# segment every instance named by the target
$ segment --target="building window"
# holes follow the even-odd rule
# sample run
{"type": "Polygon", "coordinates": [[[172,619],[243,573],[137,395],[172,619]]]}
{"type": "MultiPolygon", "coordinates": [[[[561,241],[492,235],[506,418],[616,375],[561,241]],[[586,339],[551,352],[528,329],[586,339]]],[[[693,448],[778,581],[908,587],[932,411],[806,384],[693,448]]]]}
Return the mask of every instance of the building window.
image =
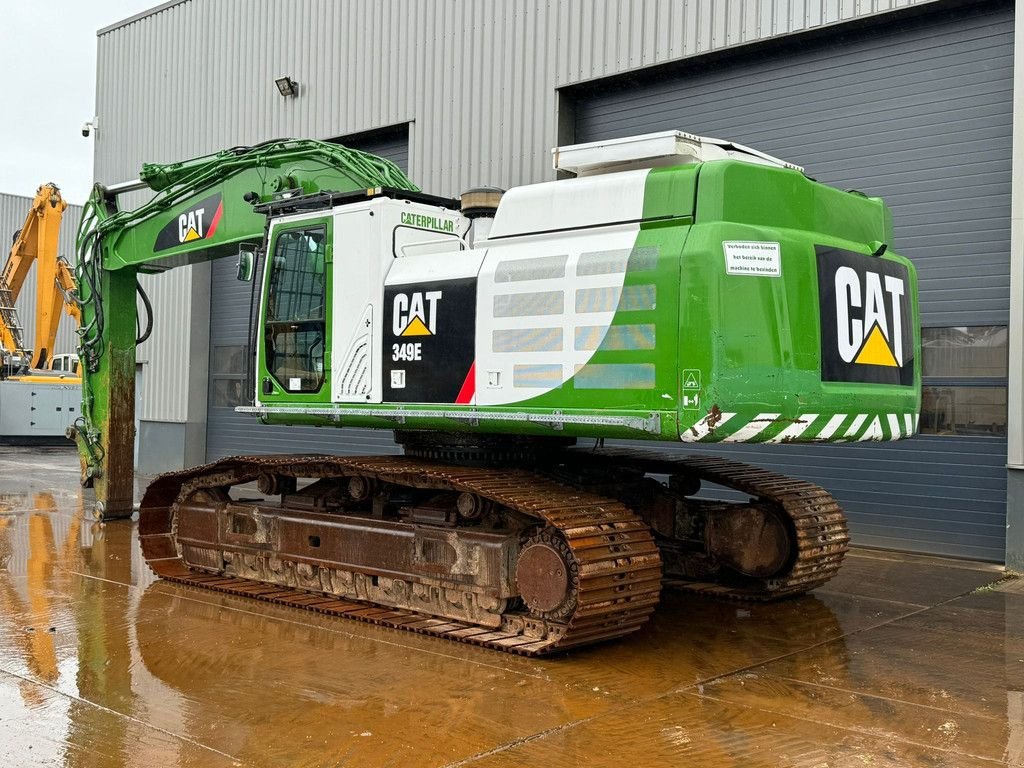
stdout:
{"type": "Polygon", "coordinates": [[[214,346],[211,358],[211,407],[233,407],[247,403],[249,399],[245,391],[246,368],[245,357],[248,347],[244,345],[234,345],[230,346],[214,346]]]}
{"type": "Polygon", "coordinates": [[[922,329],[922,405],[920,432],[926,434],[1006,437],[1007,424],[1008,328],[1004,326],[960,326],[922,329]]]}

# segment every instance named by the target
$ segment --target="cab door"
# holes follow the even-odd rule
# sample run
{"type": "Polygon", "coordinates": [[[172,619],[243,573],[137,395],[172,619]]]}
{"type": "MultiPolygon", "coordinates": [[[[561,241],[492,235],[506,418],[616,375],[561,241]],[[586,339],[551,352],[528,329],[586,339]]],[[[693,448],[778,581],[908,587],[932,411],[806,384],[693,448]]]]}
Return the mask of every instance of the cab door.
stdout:
{"type": "Polygon", "coordinates": [[[276,225],[272,230],[264,276],[260,331],[260,342],[258,346],[259,401],[264,404],[288,404],[329,402],[331,302],[331,221],[329,217],[318,217],[276,225]]]}

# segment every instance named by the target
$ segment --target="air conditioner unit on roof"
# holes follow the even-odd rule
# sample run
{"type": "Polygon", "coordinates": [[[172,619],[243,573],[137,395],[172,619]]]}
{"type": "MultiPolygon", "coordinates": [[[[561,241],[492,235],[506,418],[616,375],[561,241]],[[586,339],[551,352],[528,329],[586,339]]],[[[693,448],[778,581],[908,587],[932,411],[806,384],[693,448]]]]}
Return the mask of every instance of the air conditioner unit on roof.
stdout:
{"type": "Polygon", "coordinates": [[[737,143],[678,131],[666,131],[637,136],[571,145],[552,149],[553,167],[557,170],[573,173],[579,177],[620,171],[694,163],[730,158],[748,162],[787,168],[803,172],[803,167],[779,159],[737,143]]]}

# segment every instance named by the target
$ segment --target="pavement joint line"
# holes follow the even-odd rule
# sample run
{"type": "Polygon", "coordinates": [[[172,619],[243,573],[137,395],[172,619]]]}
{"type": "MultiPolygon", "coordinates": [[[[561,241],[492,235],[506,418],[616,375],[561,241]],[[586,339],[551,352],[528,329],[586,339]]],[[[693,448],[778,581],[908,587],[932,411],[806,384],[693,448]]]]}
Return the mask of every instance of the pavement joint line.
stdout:
{"type": "Polygon", "coordinates": [[[85,578],[87,578],[123,587],[130,590],[139,588],[135,585],[127,584],[123,582],[75,570],[64,566],[58,565],[58,566],[62,571],[85,578]]]}
{"type": "MultiPolygon", "coordinates": [[[[684,695],[700,699],[704,698],[713,700],[729,707],[740,707],[765,714],[785,717],[815,725],[833,728],[837,730],[880,739],[884,735],[870,729],[853,726],[838,725],[830,722],[782,712],[773,709],[731,702],[725,699],[703,693],[686,692],[684,695]]],[[[983,756],[972,753],[924,743],[899,736],[891,735],[897,740],[902,743],[961,757],[967,757],[1000,765],[1006,764],[1002,759],[983,756]]],[[[855,690],[846,692],[858,693],[855,690]]],[[[890,700],[906,703],[901,700],[890,700]]],[[[940,710],[946,712],[949,710],[940,710]]]]}
{"type": "MultiPolygon", "coordinates": [[[[884,620],[877,624],[852,630],[832,638],[761,661],[752,663],[731,671],[715,674],[705,679],[660,693],[634,700],[623,705],[589,717],[572,721],[498,745],[489,750],[472,755],[459,761],[444,764],[443,768],[459,768],[528,743],[583,725],[604,717],[615,715],[633,708],[661,700],[674,695],[683,694],[691,696],[703,694],[698,691],[702,687],[739,674],[772,664],[787,658],[870,631],[876,630],[900,620],[922,613],[973,593],[973,588],[929,606],[925,606],[903,615],[884,620]]],[[[830,725],[844,731],[861,735],[862,731],[830,725]]],[[[750,709],[755,709],[741,704],[729,704],[750,709]]],[[[992,758],[979,758],[991,762],[992,758]]],[[[909,744],[916,744],[906,740],[901,740],[909,744]]],[[[1004,761],[995,761],[998,766],[1004,761]]],[[[942,748],[928,747],[937,750],[942,748]]]]}
{"type": "MultiPolygon", "coordinates": [[[[541,739],[579,725],[589,723],[601,715],[594,715],[589,717],[563,723],[544,730],[535,732],[498,745],[488,750],[474,754],[462,759],[444,764],[441,768],[458,768],[469,765],[483,759],[541,739]]],[[[613,710],[602,714],[611,714],[620,710],[613,710]]]]}
{"type": "Polygon", "coordinates": [[[73,695],[45,683],[0,667],[0,674],[5,674],[23,681],[46,689],[64,698],[86,704],[113,715],[143,726],[170,737],[193,745],[231,760],[241,765],[241,760],[235,756],[190,738],[165,729],[151,723],[102,705],[92,700],[73,695]]]}
{"type": "Polygon", "coordinates": [[[913,608],[930,608],[930,605],[923,603],[914,603],[903,601],[857,594],[853,594],[849,592],[820,588],[815,590],[813,594],[817,595],[834,596],[850,597],[856,600],[870,600],[894,605],[907,606],[913,608]]]}
{"type": "Polygon", "coordinates": [[[993,572],[1007,573],[1005,566],[994,563],[988,563],[909,552],[902,552],[898,550],[885,550],[856,547],[847,552],[846,558],[889,562],[894,563],[915,565],[925,563],[939,563],[945,567],[982,573],[993,572]]]}
{"type": "MultiPolygon", "coordinates": [[[[360,639],[389,646],[468,663],[497,670],[522,677],[527,677],[547,682],[553,682],[550,677],[540,674],[525,672],[504,666],[472,659],[384,639],[369,638],[359,634],[277,616],[270,616],[264,612],[234,606],[220,605],[221,609],[239,612],[298,626],[319,629],[353,639],[360,639]]],[[[78,576],[119,586],[131,591],[145,591],[154,584],[170,583],[158,578],[152,584],[142,587],[62,567],[64,571],[78,576]]],[[[218,606],[214,602],[185,595],[174,595],[176,597],[200,604],[218,606]]],[[[216,594],[225,598],[247,600],[239,596],[220,593],[216,594]]],[[[262,607],[275,604],[257,601],[262,607]]],[[[335,617],[347,622],[352,620],[335,617]]],[[[364,625],[368,628],[375,625],[364,625]]],[[[385,626],[378,629],[387,629],[385,626]]]]}
{"type": "MultiPolygon", "coordinates": [[[[808,687],[815,687],[882,701],[900,704],[933,711],[958,715],[962,713],[950,709],[896,698],[868,692],[858,691],[854,689],[814,682],[786,676],[771,675],[774,679],[786,681],[808,687]]],[[[969,717],[1001,722],[1001,718],[991,715],[970,713],[969,717]]]]}

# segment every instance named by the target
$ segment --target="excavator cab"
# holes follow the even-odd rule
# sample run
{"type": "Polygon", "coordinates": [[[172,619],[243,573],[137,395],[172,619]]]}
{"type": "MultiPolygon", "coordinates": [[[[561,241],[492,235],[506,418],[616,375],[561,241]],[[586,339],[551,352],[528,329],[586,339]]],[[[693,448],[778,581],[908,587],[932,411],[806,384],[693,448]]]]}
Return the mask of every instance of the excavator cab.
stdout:
{"type": "MultiPolygon", "coordinates": [[[[406,191],[370,190],[324,198],[318,209],[292,213],[289,205],[269,206],[270,222],[261,287],[264,300],[255,313],[259,320],[256,336],[257,403],[269,408],[296,409],[304,404],[355,403],[382,403],[385,393],[383,358],[420,355],[432,324],[437,298],[412,295],[413,306],[398,310],[419,318],[415,327],[399,329],[406,335],[380,354],[386,333],[383,325],[396,302],[389,292],[389,275],[403,272],[402,264],[433,253],[431,260],[420,259],[420,265],[436,271],[438,262],[455,269],[465,245],[461,237],[469,223],[458,213],[456,201],[435,199],[406,191]]],[[[402,318],[391,318],[392,326],[405,322],[402,318]]],[[[472,315],[472,305],[461,309],[472,315]]],[[[453,350],[445,348],[449,361],[453,350]]],[[[473,317],[463,318],[471,326],[473,317]]]]}

